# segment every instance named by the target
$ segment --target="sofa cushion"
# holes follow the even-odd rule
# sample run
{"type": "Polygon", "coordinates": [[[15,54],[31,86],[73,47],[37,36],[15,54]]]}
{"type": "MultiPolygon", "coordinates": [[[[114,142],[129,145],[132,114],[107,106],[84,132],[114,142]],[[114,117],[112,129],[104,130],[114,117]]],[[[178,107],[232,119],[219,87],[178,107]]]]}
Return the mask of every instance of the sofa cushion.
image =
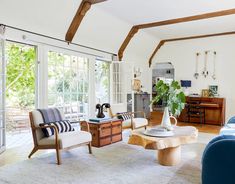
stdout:
{"type": "MultiPolygon", "coordinates": [[[[145,126],[149,125],[148,124],[148,120],[144,118],[134,118],[132,119],[133,123],[133,128],[139,128],[145,126]]],[[[126,127],[131,127],[131,119],[128,119],[122,122],[122,126],[125,128],[126,127]]]]}
{"type": "Polygon", "coordinates": [[[134,118],[133,121],[134,128],[138,128],[141,127],[149,125],[148,124],[148,120],[144,118],[134,118]]]}
{"type": "Polygon", "coordinates": [[[207,151],[210,147],[211,145],[221,140],[226,140],[227,139],[228,140],[233,139],[231,140],[235,140],[235,136],[233,135],[222,135],[218,136],[212,139],[207,145],[204,150],[202,157],[202,162],[204,158],[207,151]]]}
{"type": "Polygon", "coordinates": [[[117,113],[117,118],[125,121],[126,120],[133,118],[133,115],[132,114],[127,112],[122,112],[124,113],[117,113]]]}
{"type": "MultiPolygon", "coordinates": [[[[58,131],[58,133],[60,133],[74,131],[74,129],[71,125],[69,120],[61,120],[63,121],[59,121],[48,123],[43,123],[39,124],[39,126],[54,125],[55,125],[58,131]]],[[[42,128],[42,130],[45,136],[48,137],[49,137],[55,134],[55,132],[53,128],[49,127],[47,128],[42,128]]]]}
{"type": "MultiPolygon", "coordinates": [[[[60,149],[68,148],[69,147],[80,144],[84,143],[89,142],[92,140],[92,137],[90,133],[85,131],[70,131],[72,132],[68,132],[60,133],[58,137],[59,141],[60,149]]],[[[38,144],[41,145],[55,145],[55,135],[49,137],[45,137],[38,141],[38,144]]]]}

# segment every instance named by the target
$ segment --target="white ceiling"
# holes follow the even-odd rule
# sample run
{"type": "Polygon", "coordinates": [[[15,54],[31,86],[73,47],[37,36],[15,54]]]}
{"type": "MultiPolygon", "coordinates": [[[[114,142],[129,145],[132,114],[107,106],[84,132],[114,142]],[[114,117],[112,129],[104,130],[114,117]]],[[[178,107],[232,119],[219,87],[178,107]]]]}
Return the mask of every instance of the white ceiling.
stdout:
{"type": "Polygon", "coordinates": [[[235,15],[228,15],[230,16],[213,18],[209,20],[203,20],[177,24],[158,27],[145,29],[147,31],[156,37],[163,39],[177,38],[182,37],[193,36],[218,33],[226,32],[235,31],[235,15]]]}
{"type": "MultiPolygon", "coordinates": [[[[104,2],[93,5],[90,11],[87,13],[74,38],[74,42],[102,49],[105,49],[117,52],[124,39],[133,25],[166,20],[222,10],[235,8],[235,0],[109,0],[104,2]]],[[[19,1],[13,0],[0,0],[0,23],[7,24],[21,28],[52,36],[64,39],[67,30],[80,4],[81,0],[23,0],[19,1]]],[[[210,19],[190,22],[152,28],[142,30],[132,40],[127,49],[132,46],[139,47],[140,52],[143,48],[139,42],[143,44],[144,40],[149,46],[149,50],[153,49],[151,45],[158,41],[158,38],[162,39],[215,33],[231,31],[235,31],[235,14],[229,16],[219,17],[210,19]],[[140,36],[146,35],[149,39],[140,36]],[[148,34],[143,34],[147,32],[148,34]]]]}
{"type": "MultiPolygon", "coordinates": [[[[105,2],[97,5],[97,7],[121,19],[126,21],[132,25],[136,25],[140,24],[153,22],[166,20],[195,15],[228,9],[235,8],[235,0],[163,0],[109,0],[105,2]]],[[[161,39],[165,39],[178,37],[189,36],[204,34],[209,34],[222,32],[229,31],[235,31],[235,15],[230,15],[232,16],[228,16],[213,18],[209,19],[177,24],[147,29],[143,30],[161,39]]]]}
{"type": "Polygon", "coordinates": [[[205,13],[222,10],[235,8],[235,0],[109,0],[107,1],[96,5],[96,6],[122,19],[127,21],[132,24],[141,24],[151,22],[177,18],[205,13]]]}

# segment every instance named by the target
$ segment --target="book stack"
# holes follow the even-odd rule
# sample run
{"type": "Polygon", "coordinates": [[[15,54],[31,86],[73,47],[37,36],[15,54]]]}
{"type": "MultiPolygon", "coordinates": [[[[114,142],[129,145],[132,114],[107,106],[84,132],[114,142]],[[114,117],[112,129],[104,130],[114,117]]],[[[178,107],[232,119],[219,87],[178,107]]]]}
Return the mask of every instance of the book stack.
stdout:
{"type": "Polygon", "coordinates": [[[109,117],[105,117],[103,118],[92,118],[88,120],[91,122],[95,122],[99,123],[103,122],[107,122],[112,120],[113,119],[109,117]]]}

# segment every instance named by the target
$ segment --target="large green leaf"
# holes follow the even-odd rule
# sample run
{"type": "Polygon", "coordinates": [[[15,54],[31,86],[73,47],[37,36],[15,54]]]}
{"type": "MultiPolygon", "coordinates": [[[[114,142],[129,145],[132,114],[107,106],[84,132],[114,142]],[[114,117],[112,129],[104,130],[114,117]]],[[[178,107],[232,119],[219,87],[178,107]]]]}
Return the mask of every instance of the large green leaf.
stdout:
{"type": "Polygon", "coordinates": [[[157,95],[153,98],[151,103],[157,102],[161,100],[165,101],[166,102],[166,106],[168,106],[169,110],[173,115],[178,116],[184,108],[185,104],[185,94],[184,94],[178,81],[172,81],[172,83],[171,84],[163,83],[165,82],[161,80],[157,82],[156,87],[156,91],[157,95]]]}

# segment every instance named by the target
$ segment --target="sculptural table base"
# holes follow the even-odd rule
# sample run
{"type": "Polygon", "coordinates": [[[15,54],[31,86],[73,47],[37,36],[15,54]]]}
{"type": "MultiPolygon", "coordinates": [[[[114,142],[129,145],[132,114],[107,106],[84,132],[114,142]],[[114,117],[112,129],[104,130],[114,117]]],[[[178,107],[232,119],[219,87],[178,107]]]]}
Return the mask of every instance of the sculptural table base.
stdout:
{"type": "Polygon", "coordinates": [[[159,164],[166,166],[172,166],[176,165],[180,162],[181,158],[181,146],[176,146],[178,147],[171,147],[164,149],[158,150],[158,160],[159,164]]]}
{"type": "Polygon", "coordinates": [[[189,126],[174,126],[173,132],[174,134],[173,136],[163,137],[151,136],[145,135],[144,130],[133,130],[128,142],[129,144],[142,146],[146,149],[154,150],[158,150],[157,152],[157,156],[159,164],[166,166],[173,166],[179,163],[180,163],[181,157],[181,145],[190,144],[190,143],[194,143],[197,141],[198,131],[195,127],[189,126]]]}

